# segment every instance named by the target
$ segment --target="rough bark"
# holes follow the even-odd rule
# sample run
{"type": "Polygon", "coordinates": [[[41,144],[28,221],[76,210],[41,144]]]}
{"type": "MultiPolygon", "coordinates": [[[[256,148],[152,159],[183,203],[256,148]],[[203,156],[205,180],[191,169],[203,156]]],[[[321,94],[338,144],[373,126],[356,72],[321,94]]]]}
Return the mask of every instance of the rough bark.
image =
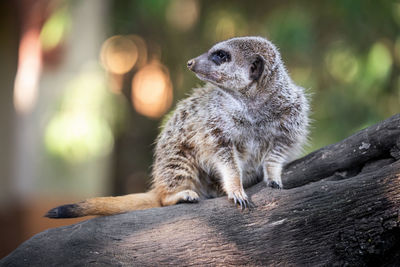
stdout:
{"type": "Polygon", "coordinates": [[[237,265],[261,266],[270,265],[284,266],[303,265],[314,266],[339,265],[362,266],[387,266],[400,265],[400,114],[381,123],[364,130],[338,143],[321,149],[286,166],[284,172],[284,186],[289,189],[281,190],[267,188],[262,184],[258,184],[247,190],[256,207],[252,210],[243,212],[235,208],[225,197],[203,201],[197,204],[186,204],[97,218],[70,226],[47,230],[33,237],[0,262],[0,266],[55,266],[68,264],[77,266],[96,265],[156,266],[165,264],[178,265],[218,265],[222,266],[237,265]]]}

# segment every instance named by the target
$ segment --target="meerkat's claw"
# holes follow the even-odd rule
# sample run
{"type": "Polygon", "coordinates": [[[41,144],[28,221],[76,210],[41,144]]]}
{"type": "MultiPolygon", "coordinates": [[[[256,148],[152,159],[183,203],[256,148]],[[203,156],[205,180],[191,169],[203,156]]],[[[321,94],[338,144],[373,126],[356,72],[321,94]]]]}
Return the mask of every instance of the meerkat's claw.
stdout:
{"type": "Polygon", "coordinates": [[[241,210],[250,209],[252,208],[251,202],[247,199],[242,199],[244,200],[241,200],[240,204],[241,210]]]}
{"type": "Polygon", "coordinates": [[[247,206],[247,200],[244,200],[243,203],[243,207],[241,204],[241,208],[242,210],[247,209],[248,204],[247,206]]]}
{"type": "Polygon", "coordinates": [[[241,199],[238,199],[241,209],[243,210],[243,205],[244,207],[243,203],[245,202],[241,199]]]}
{"type": "Polygon", "coordinates": [[[232,199],[235,205],[235,206],[240,205],[241,210],[250,209],[251,204],[250,203],[246,194],[245,193],[241,193],[237,194],[238,193],[234,193],[228,198],[231,199],[232,199]]]}

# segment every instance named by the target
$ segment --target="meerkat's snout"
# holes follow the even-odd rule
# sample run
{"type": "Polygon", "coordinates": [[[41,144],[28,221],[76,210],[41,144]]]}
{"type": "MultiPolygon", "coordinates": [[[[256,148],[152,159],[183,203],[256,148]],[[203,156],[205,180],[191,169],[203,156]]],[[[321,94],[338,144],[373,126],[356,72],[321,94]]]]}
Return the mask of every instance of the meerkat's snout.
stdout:
{"type": "Polygon", "coordinates": [[[208,70],[208,60],[207,53],[205,53],[201,55],[188,61],[187,63],[187,67],[192,71],[196,73],[201,72],[203,73],[207,71],[205,70],[208,70]]]}
{"type": "Polygon", "coordinates": [[[187,62],[187,66],[191,71],[192,69],[195,64],[195,60],[193,59],[192,59],[187,62]]]}

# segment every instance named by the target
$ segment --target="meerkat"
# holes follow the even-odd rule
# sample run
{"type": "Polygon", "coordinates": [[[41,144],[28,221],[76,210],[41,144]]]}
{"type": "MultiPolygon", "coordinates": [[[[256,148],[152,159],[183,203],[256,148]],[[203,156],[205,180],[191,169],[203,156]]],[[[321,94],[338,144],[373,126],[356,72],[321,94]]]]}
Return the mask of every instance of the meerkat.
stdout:
{"type": "Polygon", "coordinates": [[[108,215],[149,208],[166,206],[182,203],[192,203],[204,199],[226,195],[232,201],[243,209],[249,207],[249,199],[244,189],[263,179],[271,187],[282,188],[281,172],[283,164],[297,155],[307,138],[309,121],[308,117],[309,105],[304,88],[297,85],[290,78],[277,49],[271,42],[261,37],[241,37],[230,39],[216,44],[207,52],[187,62],[187,66],[198,78],[206,83],[204,87],[195,89],[189,97],[179,102],[174,112],[157,138],[152,173],[152,188],[147,193],[133,194],[116,197],[104,197],[94,198],[75,204],[64,205],[50,210],[45,216],[52,218],[66,218],[90,215],[108,215]]]}

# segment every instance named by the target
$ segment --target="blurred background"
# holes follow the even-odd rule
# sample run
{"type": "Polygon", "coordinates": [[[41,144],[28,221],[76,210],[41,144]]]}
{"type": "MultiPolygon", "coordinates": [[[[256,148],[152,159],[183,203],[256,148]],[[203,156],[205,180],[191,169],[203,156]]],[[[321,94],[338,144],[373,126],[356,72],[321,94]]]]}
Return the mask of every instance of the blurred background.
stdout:
{"type": "Polygon", "coordinates": [[[400,112],[400,1],[348,0],[329,1],[311,0],[306,2],[283,0],[256,1],[208,0],[107,0],[17,0],[0,2],[0,150],[0,257],[4,256],[25,240],[45,229],[88,219],[52,220],[42,217],[47,210],[57,205],[79,201],[92,196],[116,195],[144,191],[149,185],[154,143],[164,116],[173,109],[176,103],[201,83],[186,67],[187,60],[204,52],[216,42],[235,36],[256,35],[267,37],[279,47],[283,58],[294,81],[306,88],[312,97],[312,123],[311,141],[305,153],[338,141],[361,129],[400,112]]]}

